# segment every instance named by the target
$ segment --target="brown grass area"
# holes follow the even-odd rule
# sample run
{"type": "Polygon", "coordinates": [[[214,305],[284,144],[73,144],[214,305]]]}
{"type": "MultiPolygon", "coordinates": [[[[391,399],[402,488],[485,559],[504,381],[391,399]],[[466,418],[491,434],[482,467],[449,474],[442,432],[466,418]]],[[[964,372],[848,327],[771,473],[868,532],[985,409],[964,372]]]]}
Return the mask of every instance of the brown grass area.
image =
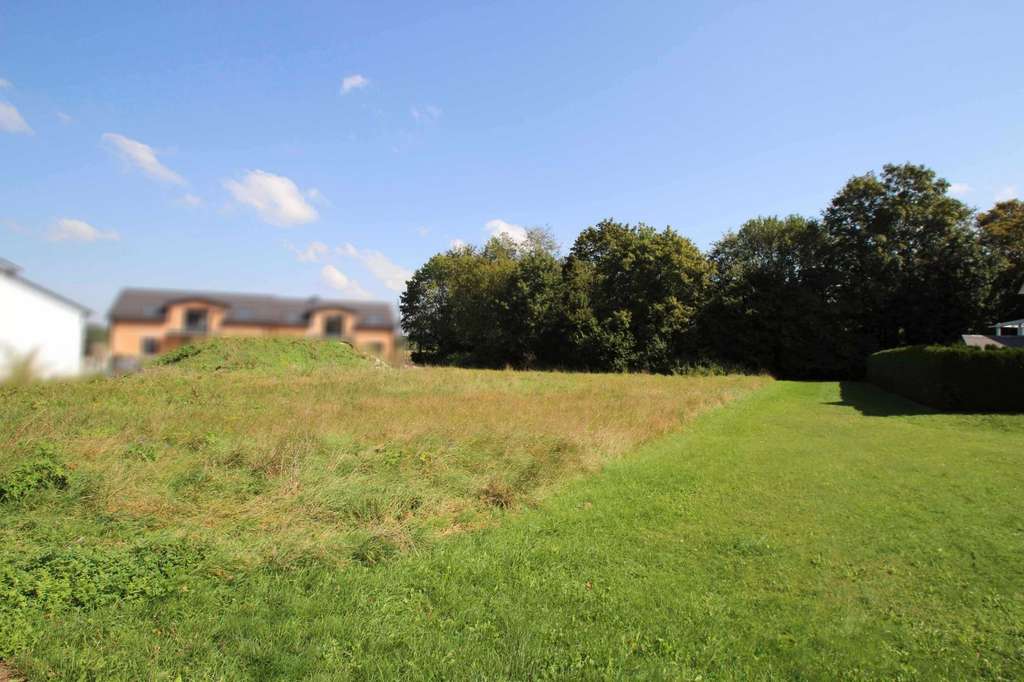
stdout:
{"type": "Polygon", "coordinates": [[[403,549],[434,536],[488,524],[505,509],[532,504],[569,478],[599,470],[606,461],[683,424],[687,419],[765,384],[764,376],[679,377],[421,369],[354,368],[303,373],[198,373],[166,368],[118,379],[1,388],[0,470],[7,470],[42,440],[57,443],[88,489],[81,497],[81,512],[119,515],[215,542],[243,557],[267,559],[306,551],[346,557],[369,536],[403,549]]]}

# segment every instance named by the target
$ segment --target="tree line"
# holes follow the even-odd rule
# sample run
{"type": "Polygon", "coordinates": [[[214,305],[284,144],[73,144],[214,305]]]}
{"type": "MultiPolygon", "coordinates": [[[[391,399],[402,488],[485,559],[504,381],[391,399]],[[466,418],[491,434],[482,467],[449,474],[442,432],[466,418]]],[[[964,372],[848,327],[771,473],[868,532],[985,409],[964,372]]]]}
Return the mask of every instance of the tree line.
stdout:
{"type": "Polygon", "coordinates": [[[433,256],[414,273],[400,299],[401,319],[416,362],[481,367],[554,368],[588,371],[640,371],[670,373],[709,363],[797,378],[861,376],[867,356],[878,350],[908,344],[953,342],[964,332],[983,331],[995,321],[1024,318],[1024,202],[1011,199],[980,214],[948,194],[949,183],[924,166],[903,164],[851,178],[819,216],[756,217],[724,235],[706,254],[677,231],[605,220],[582,231],[564,257],[549,232],[534,229],[521,242],[499,235],[481,247],[461,246],[433,256]]]}

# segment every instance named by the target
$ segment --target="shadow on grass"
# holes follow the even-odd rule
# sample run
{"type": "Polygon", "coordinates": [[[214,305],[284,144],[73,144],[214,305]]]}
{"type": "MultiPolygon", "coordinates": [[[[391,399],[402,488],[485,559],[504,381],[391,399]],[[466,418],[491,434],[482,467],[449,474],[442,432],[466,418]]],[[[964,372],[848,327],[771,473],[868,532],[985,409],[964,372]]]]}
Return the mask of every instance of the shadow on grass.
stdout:
{"type": "Polygon", "coordinates": [[[840,384],[840,400],[826,404],[841,406],[853,407],[866,416],[876,416],[881,417],[892,416],[937,415],[936,410],[889,392],[865,382],[843,381],[840,384]]]}

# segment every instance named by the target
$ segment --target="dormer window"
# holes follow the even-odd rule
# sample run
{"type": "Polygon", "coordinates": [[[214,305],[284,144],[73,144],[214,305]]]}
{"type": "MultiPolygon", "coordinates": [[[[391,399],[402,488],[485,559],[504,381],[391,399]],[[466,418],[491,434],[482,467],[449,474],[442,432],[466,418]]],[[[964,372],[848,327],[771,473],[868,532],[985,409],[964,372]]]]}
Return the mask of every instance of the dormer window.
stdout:
{"type": "Polygon", "coordinates": [[[325,317],[324,324],[324,335],[330,337],[339,337],[342,335],[343,325],[343,317],[340,315],[330,315],[325,317]]]}
{"type": "Polygon", "coordinates": [[[208,313],[206,309],[190,308],[185,311],[184,325],[185,331],[200,333],[205,333],[208,329],[208,313]]]}

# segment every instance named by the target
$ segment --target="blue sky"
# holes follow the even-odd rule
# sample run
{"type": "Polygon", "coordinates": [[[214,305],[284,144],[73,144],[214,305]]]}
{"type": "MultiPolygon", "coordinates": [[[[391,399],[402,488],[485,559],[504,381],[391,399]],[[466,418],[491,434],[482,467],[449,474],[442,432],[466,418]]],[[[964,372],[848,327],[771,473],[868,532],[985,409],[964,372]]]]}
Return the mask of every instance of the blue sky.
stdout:
{"type": "Polygon", "coordinates": [[[0,9],[0,255],[24,267],[26,276],[89,305],[102,317],[122,285],[396,299],[405,275],[455,240],[481,244],[491,231],[547,226],[566,249],[580,229],[605,217],[675,228],[703,247],[756,214],[818,213],[846,179],[893,161],[926,163],[952,182],[963,201],[983,209],[1024,189],[1024,50],[1019,46],[1024,4],[1017,2],[726,3],[722,2],[284,3],[59,3],[11,1],[0,9]]]}

